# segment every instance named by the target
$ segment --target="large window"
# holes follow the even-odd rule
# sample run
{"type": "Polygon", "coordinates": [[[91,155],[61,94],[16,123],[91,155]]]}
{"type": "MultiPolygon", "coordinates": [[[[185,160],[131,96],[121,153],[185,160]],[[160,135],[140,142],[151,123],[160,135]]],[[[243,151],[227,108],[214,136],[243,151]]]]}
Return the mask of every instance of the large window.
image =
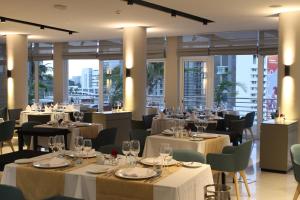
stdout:
{"type": "Polygon", "coordinates": [[[258,83],[258,61],[257,56],[253,55],[220,55],[214,57],[215,69],[215,96],[214,100],[216,106],[226,109],[238,110],[240,115],[244,115],[249,112],[253,111],[257,111],[257,105],[258,83]]]}
{"type": "Polygon", "coordinates": [[[99,90],[98,86],[99,82],[99,59],[68,59],[69,74],[69,78],[68,95],[70,103],[75,103],[85,105],[91,108],[98,108],[99,100],[99,96],[98,92],[99,90]]]}
{"type": "Polygon", "coordinates": [[[278,66],[278,56],[276,55],[269,55],[264,57],[264,83],[263,104],[263,120],[267,120],[272,118],[273,116],[272,115],[276,112],[277,106],[277,86],[278,66]]]}
{"type": "Polygon", "coordinates": [[[207,76],[207,62],[204,61],[200,59],[201,60],[193,59],[185,59],[183,62],[183,83],[184,81],[183,90],[183,102],[185,109],[191,109],[198,108],[203,109],[206,105],[206,86],[207,80],[206,82],[207,76]]]}
{"type": "Polygon", "coordinates": [[[106,112],[106,110],[111,110],[113,106],[117,106],[123,103],[123,77],[122,72],[123,64],[122,60],[105,60],[107,61],[102,61],[103,71],[103,108],[106,112]]]}
{"type": "Polygon", "coordinates": [[[38,76],[39,78],[38,83],[39,103],[46,103],[53,102],[53,61],[51,60],[46,60],[42,61],[38,61],[37,63],[38,67],[38,76]]]}
{"type": "Polygon", "coordinates": [[[164,61],[162,60],[148,60],[147,65],[147,87],[146,85],[147,106],[153,106],[162,108],[165,106],[164,103],[164,61]]]}

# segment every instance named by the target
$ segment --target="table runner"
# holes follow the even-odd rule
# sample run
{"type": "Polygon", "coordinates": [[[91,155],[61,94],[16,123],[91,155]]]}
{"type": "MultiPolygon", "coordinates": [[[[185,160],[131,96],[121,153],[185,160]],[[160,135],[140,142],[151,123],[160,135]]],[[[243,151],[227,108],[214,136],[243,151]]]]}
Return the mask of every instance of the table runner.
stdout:
{"type": "Polygon", "coordinates": [[[64,185],[65,173],[85,166],[90,164],[96,162],[95,158],[92,159],[84,159],[82,164],[77,166],[68,166],[63,168],[49,169],[39,169],[34,167],[30,164],[18,165],[16,168],[16,186],[21,189],[24,195],[26,200],[37,200],[47,198],[56,195],[64,195],[64,185]],[[37,191],[36,186],[38,186],[38,190],[37,191]]]}
{"type": "Polygon", "coordinates": [[[141,200],[139,199],[148,200],[153,200],[153,193],[154,195],[153,188],[155,183],[179,170],[181,167],[176,166],[172,166],[164,169],[160,177],[149,181],[141,180],[129,180],[116,177],[114,175],[110,176],[105,176],[99,175],[96,179],[96,199],[99,200],[141,200]]]}

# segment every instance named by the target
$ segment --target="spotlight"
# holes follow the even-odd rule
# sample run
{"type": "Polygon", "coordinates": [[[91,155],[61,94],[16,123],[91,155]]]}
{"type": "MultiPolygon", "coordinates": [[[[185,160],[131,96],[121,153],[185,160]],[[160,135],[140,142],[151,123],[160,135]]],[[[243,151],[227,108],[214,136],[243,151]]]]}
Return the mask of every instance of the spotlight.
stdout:
{"type": "Polygon", "coordinates": [[[171,12],[171,16],[174,17],[176,17],[176,11],[172,10],[171,12]]]}
{"type": "Polygon", "coordinates": [[[44,25],[43,25],[39,27],[41,28],[39,29],[43,29],[41,30],[45,29],[44,25]]]}
{"type": "Polygon", "coordinates": [[[5,23],[6,21],[6,19],[2,17],[1,16],[0,21],[1,23],[5,23]]]}
{"type": "Polygon", "coordinates": [[[11,78],[12,76],[12,71],[11,70],[7,70],[7,78],[11,78]]]}
{"type": "Polygon", "coordinates": [[[72,35],[74,33],[71,31],[69,31],[69,35],[72,35]]]}
{"type": "Polygon", "coordinates": [[[203,25],[207,25],[209,23],[207,21],[203,21],[203,25]]]}
{"type": "Polygon", "coordinates": [[[131,75],[131,69],[127,68],[126,69],[126,77],[130,77],[131,75]]]}

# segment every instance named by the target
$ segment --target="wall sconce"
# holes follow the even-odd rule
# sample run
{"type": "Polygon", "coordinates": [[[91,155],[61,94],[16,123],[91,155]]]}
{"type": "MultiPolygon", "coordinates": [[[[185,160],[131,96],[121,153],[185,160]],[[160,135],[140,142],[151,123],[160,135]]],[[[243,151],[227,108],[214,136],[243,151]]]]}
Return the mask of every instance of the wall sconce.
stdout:
{"type": "Polygon", "coordinates": [[[7,70],[7,78],[11,78],[12,76],[12,71],[11,70],[7,70]]]}
{"type": "Polygon", "coordinates": [[[290,76],[290,65],[285,65],[284,72],[284,76],[290,76]]]}
{"type": "Polygon", "coordinates": [[[126,77],[130,77],[131,75],[131,69],[127,68],[126,69],[126,77]]]}

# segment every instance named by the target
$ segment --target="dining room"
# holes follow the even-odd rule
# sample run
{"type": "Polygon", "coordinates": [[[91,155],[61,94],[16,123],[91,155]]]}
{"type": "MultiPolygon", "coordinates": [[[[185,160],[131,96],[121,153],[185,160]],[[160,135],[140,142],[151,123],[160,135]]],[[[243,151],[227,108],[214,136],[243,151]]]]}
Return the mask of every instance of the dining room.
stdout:
{"type": "Polygon", "coordinates": [[[65,200],[79,199],[92,200],[142,200],[255,199],[297,199],[300,193],[300,152],[298,120],[300,116],[300,107],[296,100],[300,97],[298,86],[300,56],[298,52],[300,25],[296,22],[300,15],[300,3],[293,0],[282,0],[274,2],[254,0],[246,3],[240,0],[221,2],[214,0],[207,2],[192,0],[185,1],[155,0],[111,0],[70,1],[2,0],[0,8],[0,200],[38,200],[42,199],[65,200]]]}

